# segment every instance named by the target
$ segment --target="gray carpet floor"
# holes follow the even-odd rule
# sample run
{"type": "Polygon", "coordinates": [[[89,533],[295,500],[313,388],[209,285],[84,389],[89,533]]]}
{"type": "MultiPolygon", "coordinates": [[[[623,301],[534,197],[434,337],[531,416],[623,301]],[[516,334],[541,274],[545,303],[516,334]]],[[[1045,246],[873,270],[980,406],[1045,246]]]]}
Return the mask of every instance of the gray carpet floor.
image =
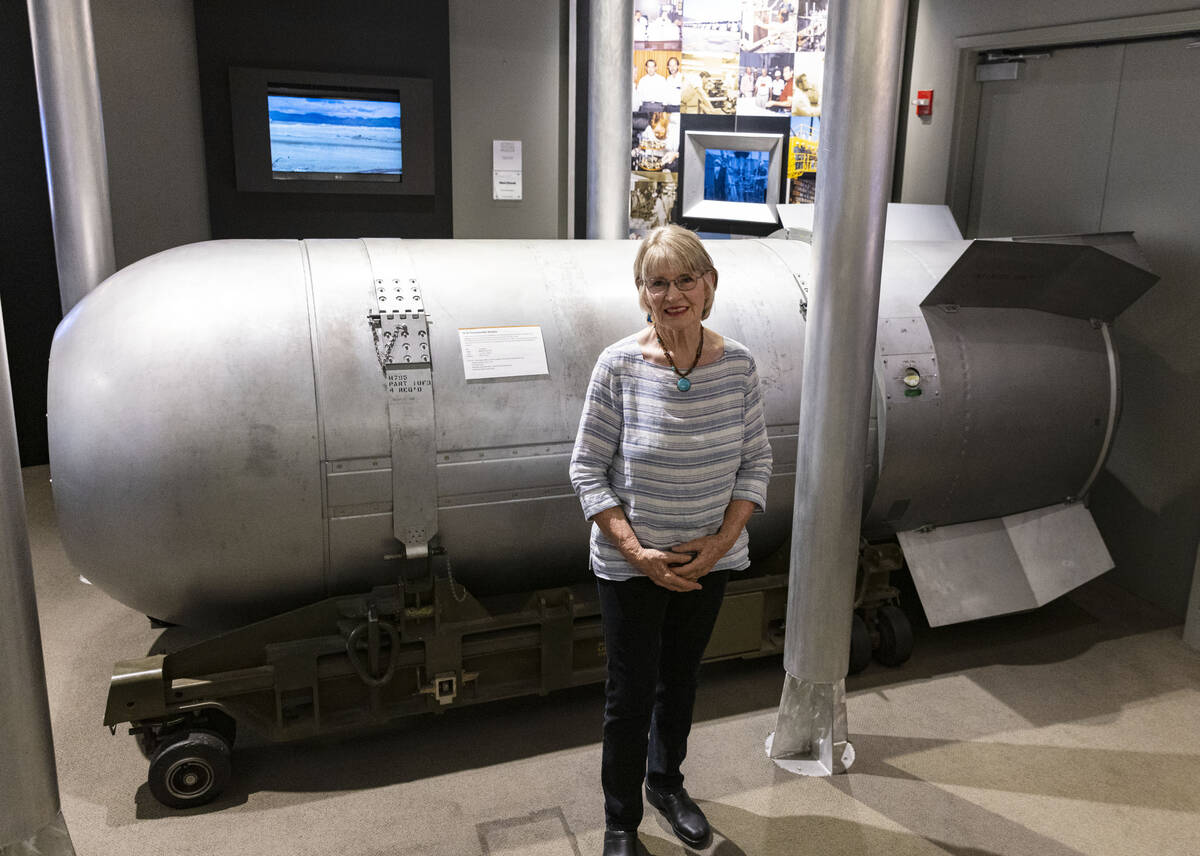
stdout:
{"type": "MultiPolygon", "coordinates": [[[[1200,654],[1184,646],[1177,621],[1101,579],[1034,612],[934,630],[919,627],[913,660],[894,670],[874,664],[847,682],[849,725],[858,760],[848,774],[825,779],[798,778],[778,769],[764,756],[763,741],[772,729],[783,677],[780,658],[706,665],[687,764],[688,784],[718,831],[706,853],[723,856],[791,854],[918,854],[1066,856],[1081,854],[1200,854],[1200,654]]],[[[77,850],[82,856],[160,854],[431,856],[599,854],[604,830],[598,778],[602,690],[597,686],[413,718],[383,732],[291,745],[241,741],[234,753],[234,782],[214,804],[178,813],[159,806],[145,785],[146,763],[127,734],[110,735],[101,723],[112,662],[144,653],[160,640],[145,618],[80,581],[57,539],[46,468],[25,469],[27,502],[63,810],[77,850]]],[[[687,852],[650,812],[641,837],[654,856],[687,852]]]]}

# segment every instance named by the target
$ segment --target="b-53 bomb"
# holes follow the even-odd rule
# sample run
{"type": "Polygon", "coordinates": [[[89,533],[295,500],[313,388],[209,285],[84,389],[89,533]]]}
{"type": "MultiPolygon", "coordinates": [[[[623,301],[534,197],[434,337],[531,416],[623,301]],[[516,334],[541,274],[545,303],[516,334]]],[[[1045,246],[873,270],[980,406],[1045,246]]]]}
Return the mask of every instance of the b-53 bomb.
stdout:
{"type": "MultiPolygon", "coordinates": [[[[169,250],[120,271],[71,310],[56,334],[50,364],[48,417],[54,494],[63,545],[82,575],[127,606],[164,621],[232,632],[173,653],[117,663],[104,723],[130,722],[151,758],[150,788],[167,805],[190,806],[213,799],[226,781],[236,722],[278,741],[349,728],[407,714],[601,680],[604,658],[584,520],[568,480],[567,465],[591,369],[600,350],[643,325],[631,272],[636,243],[624,242],[362,240],[216,241],[169,250]]],[[[1031,608],[1112,567],[1083,499],[1108,454],[1119,412],[1120,382],[1109,324],[1153,282],[1129,235],[1038,241],[889,242],[884,253],[871,424],[864,460],[863,556],[859,604],[870,602],[884,662],[900,662],[898,611],[878,576],[906,559],[929,620],[936,625],[1031,608]]],[[[775,464],[765,511],[750,522],[753,568],[732,580],[706,657],[754,656],[781,650],[787,574],[777,563],[791,525],[805,328],[811,249],[802,240],[711,241],[719,282],[709,326],[748,346],[757,361],[775,464]]]]}
{"type": "MultiPolygon", "coordinates": [[[[518,592],[587,580],[586,526],[568,482],[566,465],[592,363],[602,347],[641,326],[631,271],[635,246],[627,242],[311,240],[213,242],[169,250],[117,273],[68,315],[55,338],[49,377],[49,431],[55,503],[65,548],[81,573],[113,597],[148,616],[189,625],[226,626],[394,580],[396,555],[437,540],[456,580],[476,595],[518,592]],[[398,374],[415,379],[426,392],[397,397],[398,374]]],[[[1004,592],[1022,566],[1013,559],[999,580],[986,552],[966,557],[934,532],[976,520],[975,547],[1037,523],[1003,522],[1009,516],[1052,507],[1073,538],[1095,530],[1080,504],[1107,453],[1119,410],[1120,381],[1107,323],[1154,280],[1136,264],[1131,238],[1109,247],[993,241],[888,244],[883,270],[872,438],[865,465],[867,535],[902,534],[931,620],[962,620],[1037,605],[1004,592]]],[[[779,548],[790,526],[810,246],[798,240],[709,242],[720,277],[711,327],[747,345],[758,360],[775,463],[768,510],[751,523],[757,557],[779,548]]],[[[1042,601],[1107,568],[1102,542],[1087,538],[1078,575],[1035,585],[1042,601]]]]}

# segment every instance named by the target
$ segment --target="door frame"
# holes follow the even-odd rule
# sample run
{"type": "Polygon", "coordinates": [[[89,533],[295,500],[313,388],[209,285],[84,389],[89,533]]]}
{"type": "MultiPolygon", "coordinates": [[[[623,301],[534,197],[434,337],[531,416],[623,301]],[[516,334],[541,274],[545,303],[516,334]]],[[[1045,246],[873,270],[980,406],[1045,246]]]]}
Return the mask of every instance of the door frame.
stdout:
{"type": "Polygon", "coordinates": [[[1061,25],[965,36],[954,39],[958,54],[954,109],[945,200],[964,236],[967,228],[981,101],[981,84],[974,79],[980,53],[997,50],[1062,48],[1200,33],[1200,10],[1185,11],[1117,18],[1061,25]]]}

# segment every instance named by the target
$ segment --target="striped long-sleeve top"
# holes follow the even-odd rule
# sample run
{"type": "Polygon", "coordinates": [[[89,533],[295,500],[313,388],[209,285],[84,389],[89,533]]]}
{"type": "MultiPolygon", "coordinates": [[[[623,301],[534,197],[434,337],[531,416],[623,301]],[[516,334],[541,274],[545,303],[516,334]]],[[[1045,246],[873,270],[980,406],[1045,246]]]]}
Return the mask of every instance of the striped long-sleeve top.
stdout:
{"type": "MultiPolygon", "coordinates": [[[[662,550],[718,531],[730,501],[745,498],[763,509],[772,465],[755,362],[746,347],[726,337],[724,354],[716,362],[696,368],[689,376],[693,386],[686,392],[678,390],[674,370],[644,360],[635,334],[604,349],[592,373],[570,466],[571,481],[588,519],[608,508],[621,506],[642,546],[662,550]]],[[[597,576],[615,581],[640,575],[593,522],[590,539],[590,563],[597,576]]],[[[744,569],[749,565],[747,532],[743,531],[730,551],[716,563],[713,570],[744,569]]]]}

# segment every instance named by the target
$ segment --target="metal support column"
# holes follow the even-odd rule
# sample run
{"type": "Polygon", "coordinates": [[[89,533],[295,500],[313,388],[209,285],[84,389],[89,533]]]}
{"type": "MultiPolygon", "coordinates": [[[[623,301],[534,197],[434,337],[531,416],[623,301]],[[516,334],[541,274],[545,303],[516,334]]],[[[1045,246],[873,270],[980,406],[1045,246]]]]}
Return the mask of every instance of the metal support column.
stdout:
{"type": "Polygon", "coordinates": [[[1184,642],[1194,649],[1200,652],[1200,548],[1198,548],[1195,562],[1192,586],[1185,621],[1183,636],[1184,642]]]}
{"type": "Polygon", "coordinates": [[[89,0],[28,0],[28,6],[62,307],[64,314],[116,269],[105,143],[89,0]]]}
{"type": "Polygon", "coordinates": [[[0,313],[0,689],[0,856],[46,855],[61,856],[75,853],[61,813],[29,544],[5,337],[0,313]]]}
{"type": "Polygon", "coordinates": [[[593,0],[590,5],[589,36],[586,235],[590,239],[623,239],[628,237],[632,73],[632,0],[593,0]]]}
{"type": "Polygon", "coordinates": [[[886,212],[891,186],[907,0],[831,0],[822,115],[821,167],[818,171],[813,242],[813,285],[807,317],[784,662],[787,671],[775,733],[768,740],[768,754],[782,767],[805,775],[828,775],[845,769],[853,760],[845,716],[844,680],[847,672],[862,505],[864,453],[866,449],[886,212]]]}

